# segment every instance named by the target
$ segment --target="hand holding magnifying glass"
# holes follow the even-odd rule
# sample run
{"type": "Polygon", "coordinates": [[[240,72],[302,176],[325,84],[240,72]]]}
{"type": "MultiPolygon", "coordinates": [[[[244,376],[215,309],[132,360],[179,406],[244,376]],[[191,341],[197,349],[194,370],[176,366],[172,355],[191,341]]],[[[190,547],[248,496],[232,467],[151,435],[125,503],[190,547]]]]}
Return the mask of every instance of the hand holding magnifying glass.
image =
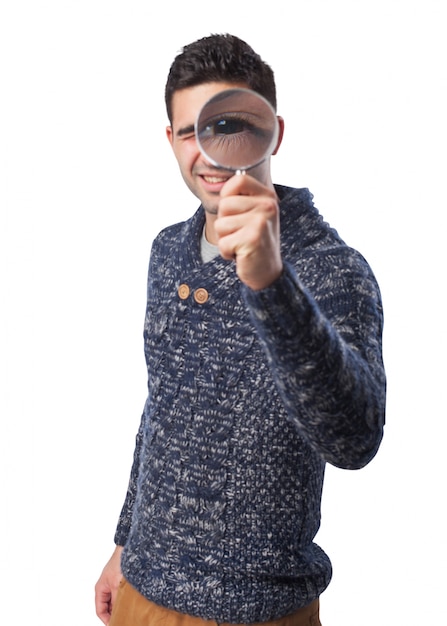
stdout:
{"type": "Polygon", "coordinates": [[[274,110],[267,100],[255,92],[247,89],[236,88],[223,91],[218,93],[205,103],[198,116],[195,126],[195,132],[198,145],[203,155],[212,165],[241,174],[259,165],[273,153],[277,144],[279,133],[279,124],[274,110]]]}
{"type": "MultiPolygon", "coordinates": [[[[235,260],[239,279],[252,289],[261,289],[272,283],[282,273],[282,262],[280,249],[278,205],[275,191],[254,178],[249,181],[227,181],[221,192],[218,217],[214,224],[223,258],[235,260]]],[[[261,164],[274,153],[278,145],[280,129],[276,113],[268,101],[254,91],[236,88],[219,92],[204,105],[197,118],[195,128],[196,140],[200,150],[209,163],[216,167],[241,174],[261,164]]]]}

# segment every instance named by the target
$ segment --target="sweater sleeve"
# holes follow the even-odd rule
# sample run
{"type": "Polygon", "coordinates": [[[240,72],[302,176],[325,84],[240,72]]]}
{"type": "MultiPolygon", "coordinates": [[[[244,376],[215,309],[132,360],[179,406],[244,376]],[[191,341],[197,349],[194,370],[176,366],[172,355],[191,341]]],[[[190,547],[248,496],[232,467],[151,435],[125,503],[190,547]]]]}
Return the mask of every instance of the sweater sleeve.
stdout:
{"type": "MultiPolygon", "coordinates": [[[[144,428],[146,411],[151,400],[147,397],[136,438],[133,460],[126,496],[120,514],[114,540],[116,545],[124,546],[130,531],[134,506],[136,497],[140,463],[140,457],[143,439],[144,428]]],[[[160,259],[160,251],[162,239],[165,231],[161,231],[152,243],[149,264],[147,282],[147,291],[145,321],[145,333],[147,324],[151,313],[151,307],[160,277],[160,268],[162,264],[162,259],[160,259]]]]}
{"type": "MultiPolygon", "coordinates": [[[[141,452],[146,414],[150,401],[150,397],[147,397],[136,438],[133,460],[126,496],[120,514],[114,540],[116,545],[124,546],[130,531],[134,506],[137,492],[137,485],[139,474],[141,452]]],[[[160,249],[163,249],[162,242],[164,231],[161,231],[152,244],[148,270],[146,308],[145,319],[145,332],[149,317],[151,316],[151,306],[154,299],[154,294],[161,277],[160,267],[162,266],[162,257],[160,257],[160,249]]]]}
{"type": "Polygon", "coordinates": [[[124,546],[130,531],[132,519],[133,508],[136,496],[139,467],[143,425],[143,417],[137,434],[132,467],[127,491],[124,503],[121,510],[114,540],[116,545],[124,546]]]}
{"type": "Polygon", "coordinates": [[[360,255],[347,248],[339,254],[347,258],[337,261],[343,268],[326,260],[326,281],[320,280],[312,291],[304,286],[293,266],[287,263],[281,277],[269,288],[255,292],[243,285],[243,294],[253,322],[266,352],[275,382],[290,417],[301,434],[319,453],[326,461],[338,467],[356,469],[363,467],[375,456],[382,438],[385,418],[385,397],[386,381],[382,358],[382,331],[383,321],[381,299],[377,284],[368,265],[360,255]]]}

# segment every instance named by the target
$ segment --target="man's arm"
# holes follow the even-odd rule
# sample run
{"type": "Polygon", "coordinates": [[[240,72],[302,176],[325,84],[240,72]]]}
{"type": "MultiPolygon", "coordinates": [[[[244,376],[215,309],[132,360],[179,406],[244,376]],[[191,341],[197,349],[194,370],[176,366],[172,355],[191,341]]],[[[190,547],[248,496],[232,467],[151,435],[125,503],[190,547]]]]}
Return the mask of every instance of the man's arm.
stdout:
{"type": "Polygon", "coordinates": [[[381,353],[382,311],[379,290],[370,269],[360,255],[343,246],[330,253],[315,252],[315,291],[321,296],[329,289],[330,300],[321,308],[313,292],[306,289],[293,267],[282,261],[280,250],[279,206],[274,192],[249,176],[233,176],[221,190],[218,217],[214,224],[221,255],[227,259],[234,258],[238,275],[242,282],[246,301],[259,336],[266,350],[272,373],[289,415],[304,438],[329,462],[340,467],[356,469],[368,463],[377,451],[383,434],[385,406],[385,377],[381,353]]]}

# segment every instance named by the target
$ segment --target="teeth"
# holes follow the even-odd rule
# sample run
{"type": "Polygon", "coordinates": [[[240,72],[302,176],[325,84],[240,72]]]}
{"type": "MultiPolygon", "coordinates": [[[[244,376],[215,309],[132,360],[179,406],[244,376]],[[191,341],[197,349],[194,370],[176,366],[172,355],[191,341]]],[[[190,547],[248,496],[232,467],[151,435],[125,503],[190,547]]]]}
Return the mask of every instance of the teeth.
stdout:
{"type": "Polygon", "coordinates": [[[219,183],[224,182],[228,179],[224,177],[210,176],[204,176],[204,180],[209,183],[219,183]]]}

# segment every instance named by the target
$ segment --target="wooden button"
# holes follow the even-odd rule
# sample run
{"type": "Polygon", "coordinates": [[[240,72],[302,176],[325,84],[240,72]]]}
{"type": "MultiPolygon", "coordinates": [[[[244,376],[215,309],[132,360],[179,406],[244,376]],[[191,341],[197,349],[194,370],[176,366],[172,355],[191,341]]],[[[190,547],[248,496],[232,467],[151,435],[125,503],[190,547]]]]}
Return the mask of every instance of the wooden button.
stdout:
{"type": "Polygon", "coordinates": [[[209,296],[209,295],[206,289],[202,288],[197,288],[194,293],[194,297],[195,301],[199,304],[203,304],[208,300],[209,296]]]}
{"type": "Polygon", "coordinates": [[[184,300],[188,298],[190,294],[190,290],[189,286],[185,284],[181,284],[178,288],[178,294],[181,299],[184,300]]]}

